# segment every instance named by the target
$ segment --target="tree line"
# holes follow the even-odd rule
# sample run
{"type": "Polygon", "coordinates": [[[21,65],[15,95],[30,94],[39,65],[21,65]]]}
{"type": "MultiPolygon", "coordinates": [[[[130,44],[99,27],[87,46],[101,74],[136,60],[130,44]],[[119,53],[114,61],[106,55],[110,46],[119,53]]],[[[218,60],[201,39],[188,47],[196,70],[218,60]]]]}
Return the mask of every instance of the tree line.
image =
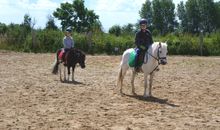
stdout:
{"type": "MultiPolygon", "coordinates": [[[[197,34],[201,32],[208,33],[215,32],[220,29],[220,2],[215,2],[212,0],[189,0],[185,2],[181,1],[180,2],[177,6],[177,8],[175,8],[175,3],[174,5],[173,0],[146,0],[139,12],[140,18],[144,18],[147,19],[149,25],[149,29],[152,30],[153,35],[165,35],[169,33],[179,32],[180,33],[184,33],[197,34]]],[[[109,33],[111,33],[117,35],[122,34],[127,30],[123,28],[129,28],[128,32],[135,32],[139,25],[135,24],[128,25],[123,27],[121,27],[118,25],[114,25],[114,26],[110,28],[109,33]],[[131,31],[132,27],[137,27],[131,31]]]]}
{"type": "MultiPolygon", "coordinates": [[[[138,23],[130,23],[124,26],[114,25],[109,29],[108,33],[103,32],[102,24],[99,20],[99,16],[93,11],[85,7],[84,0],[73,0],[72,3],[61,3],[59,7],[50,15],[47,16],[48,20],[44,29],[35,29],[36,21],[29,15],[25,13],[23,22],[20,24],[16,24],[12,23],[8,25],[0,22],[0,48],[5,49],[9,49],[28,52],[54,52],[62,46],[63,31],[68,27],[72,27],[74,31],[73,36],[77,47],[89,53],[96,53],[119,54],[129,47],[134,47],[134,36],[139,27],[138,23]],[[61,29],[55,23],[55,19],[61,20],[61,29]]],[[[156,42],[157,41],[163,41],[168,40],[169,46],[169,54],[176,54],[199,55],[199,37],[202,33],[204,37],[204,43],[203,47],[204,55],[220,55],[220,2],[215,2],[212,0],[189,0],[185,2],[181,1],[176,7],[172,0],[146,0],[143,4],[139,12],[140,18],[146,18],[148,22],[148,27],[151,31],[156,42]]]]}

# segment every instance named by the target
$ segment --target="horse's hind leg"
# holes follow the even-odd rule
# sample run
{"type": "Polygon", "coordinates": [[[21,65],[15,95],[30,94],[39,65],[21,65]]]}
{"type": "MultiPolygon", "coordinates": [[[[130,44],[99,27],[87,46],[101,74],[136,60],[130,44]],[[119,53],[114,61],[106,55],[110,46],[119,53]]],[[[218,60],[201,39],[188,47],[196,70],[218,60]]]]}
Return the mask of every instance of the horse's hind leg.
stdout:
{"type": "Polygon", "coordinates": [[[122,89],[123,81],[122,68],[120,68],[119,75],[118,74],[118,79],[117,86],[120,87],[120,92],[122,95],[122,89]]]}
{"type": "Polygon", "coordinates": [[[74,76],[74,74],[75,66],[72,66],[72,81],[75,81],[74,76]]]}
{"type": "Polygon", "coordinates": [[[128,68],[126,67],[121,66],[118,78],[118,82],[117,86],[120,86],[120,92],[122,95],[123,91],[122,93],[123,80],[125,75],[128,68]]]}
{"type": "Polygon", "coordinates": [[[74,69],[72,67],[72,81],[75,81],[74,76],[74,69]]]}
{"type": "Polygon", "coordinates": [[[60,80],[62,82],[63,81],[62,78],[62,73],[61,64],[59,67],[60,80]]]}
{"type": "Polygon", "coordinates": [[[153,72],[152,74],[150,74],[149,89],[149,96],[152,96],[152,86],[154,74],[153,72]]]}
{"type": "Polygon", "coordinates": [[[148,97],[147,91],[148,83],[148,75],[146,74],[144,74],[144,95],[142,96],[147,97],[148,97]]]}
{"type": "Polygon", "coordinates": [[[66,67],[64,65],[64,81],[66,81],[66,67]]]}
{"type": "Polygon", "coordinates": [[[135,90],[134,83],[135,75],[136,75],[135,71],[132,71],[131,83],[132,87],[132,94],[135,95],[136,95],[135,90]]]}

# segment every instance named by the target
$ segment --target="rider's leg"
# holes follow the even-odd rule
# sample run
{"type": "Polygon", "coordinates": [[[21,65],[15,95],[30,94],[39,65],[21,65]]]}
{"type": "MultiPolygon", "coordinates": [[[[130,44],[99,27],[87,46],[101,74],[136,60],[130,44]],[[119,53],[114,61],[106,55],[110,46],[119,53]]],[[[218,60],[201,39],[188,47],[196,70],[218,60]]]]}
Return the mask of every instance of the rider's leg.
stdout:
{"type": "Polygon", "coordinates": [[[65,50],[62,55],[62,60],[65,64],[65,54],[66,56],[65,50]]]}
{"type": "Polygon", "coordinates": [[[70,49],[66,48],[64,50],[63,59],[65,66],[67,63],[67,57],[69,50],[70,49]]]}
{"type": "Polygon", "coordinates": [[[135,62],[135,66],[134,64],[135,71],[137,71],[138,73],[139,69],[138,62],[139,62],[140,50],[138,47],[136,50],[135,62]]]}

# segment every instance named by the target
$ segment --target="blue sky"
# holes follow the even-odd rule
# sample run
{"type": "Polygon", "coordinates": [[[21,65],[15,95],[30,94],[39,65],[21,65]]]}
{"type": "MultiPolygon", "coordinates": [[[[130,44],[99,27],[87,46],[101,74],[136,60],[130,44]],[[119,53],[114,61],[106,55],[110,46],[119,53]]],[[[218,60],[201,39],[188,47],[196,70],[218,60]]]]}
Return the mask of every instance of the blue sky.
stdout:
{"type": "MultiPolygon", "coordinates": [[[[54,10],[60,6],[60,3],[67,2],[73,3],[72,2],[72,0],[0,0],[0,22],[3,23],[8,24],[13,23],[17,23],[19,24],[23,22],[23,18],[25,14],[29,14],[31,17],[33,21],[34,19],[36,23],[35,28],[44,28],[47,21],[47,17],[52,14],[54,10]]],[[[94,10],[97,15],[99,15],[99,19],[101,22],[105,31],[106,31],[112,26],[117,24],[118,25],[125,25],[129,23],[136,23],[139,18],[139,13],[138,13],[141,8],[142,4],[146,1],[144,0],[85,0],[85,5],[88,9],[93,10],[94,10]]],[[[182,0],[173,0],[174,3],[177,4],[182,0]]],[[[56,23],[59,27],[60,26],[60,22],[56,19],[56,23]]],[[[214,1],[218,1],[220,0],[216,0],[214,1]]]]}

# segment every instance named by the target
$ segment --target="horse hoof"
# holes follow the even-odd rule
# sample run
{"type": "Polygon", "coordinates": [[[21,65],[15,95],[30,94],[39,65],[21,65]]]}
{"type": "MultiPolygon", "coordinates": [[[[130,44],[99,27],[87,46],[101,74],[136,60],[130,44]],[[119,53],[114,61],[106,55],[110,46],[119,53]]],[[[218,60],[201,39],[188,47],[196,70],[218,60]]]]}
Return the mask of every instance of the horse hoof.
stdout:
{"type": "Polygon", "coordinates": [[[144,94],[143,97],[146,98],[151,97],[148,95],[144,94]]]}
{"type": "Polygon", "coordinates": [[[124,94],[121,90],[120,92],[120,95],[123,96],[124,96],[124,94]]]}
{"type": "Polygon", "coordinates": [[[138,95],[134,92],[131,93],[135,96],[138,95]]]}

